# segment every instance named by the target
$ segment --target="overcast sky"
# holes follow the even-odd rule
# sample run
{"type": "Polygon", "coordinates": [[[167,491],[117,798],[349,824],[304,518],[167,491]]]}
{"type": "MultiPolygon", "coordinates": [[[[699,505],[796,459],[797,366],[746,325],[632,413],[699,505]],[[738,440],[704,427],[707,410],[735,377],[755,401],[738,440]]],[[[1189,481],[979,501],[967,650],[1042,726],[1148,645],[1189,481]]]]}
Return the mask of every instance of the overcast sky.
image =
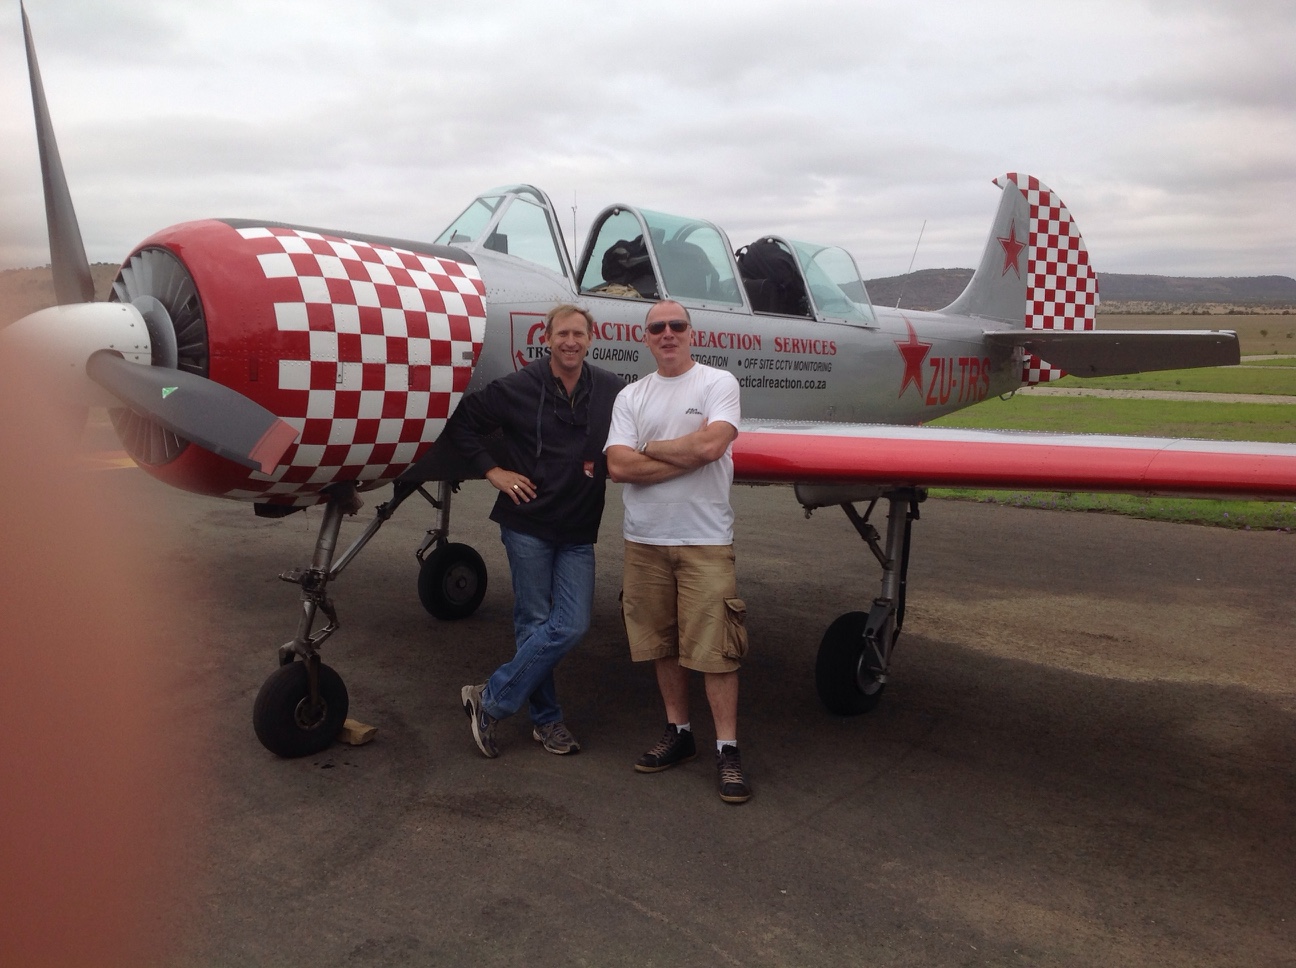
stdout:
{"type": "MultiPolygon", "coordinates": [[[[431,240],[478,193],[492,186],[529,181],[550,193],[570,236],[573,202],[580,240],[601,208],[618,201],[717,222],[737,247],[766,232],[847,247],[868,279],[905,272],[924,223],[915,269],[976,265],[999,197],[991,179],[1010,170],[1037,175],[1061,195],[1079,224],[1098,272],[1296,276],[1296,5],[1290,0],[1044,0],[773,2],[763,0],[447,2],[409,0],[28,0],[27,7],[62,156],[91,262],[119,262],[150,232],[179,221],[225,215],[431,240]]],[[[49,262],[17,0],[0,0],[0,269],[49,262]]]]}

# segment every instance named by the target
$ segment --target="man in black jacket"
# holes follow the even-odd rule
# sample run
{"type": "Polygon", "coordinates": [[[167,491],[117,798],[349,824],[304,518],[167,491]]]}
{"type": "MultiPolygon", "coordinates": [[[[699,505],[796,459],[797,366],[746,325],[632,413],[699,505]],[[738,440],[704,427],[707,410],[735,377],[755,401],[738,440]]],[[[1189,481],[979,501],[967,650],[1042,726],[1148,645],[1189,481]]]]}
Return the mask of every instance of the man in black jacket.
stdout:
{"type": "Polygon", "coordinates": [[[564,723],[555,692],[553,669],[581,639],[589,627],[595,576],[594,546],[604,506],[606,463],[603,454],[613,403],[623,383],[616,375],[584,363],[593,337],[593,318],[586,310],[566,304],[554,307],[545,318],[548,355],[464,398],[444,429],[445,436],[500,493],[491,512],[508,555],[514,595],[516,654],[480,685],[463,686],[460,699],[471,720],[474,739],[485,757],[497,757],[494,725],[529,702],[534,738],[553,754],[572,754],[581,748],[564,723]],[[485,438],[496,430],[502,431],[503,458],[498,462],[487,448],[485,438]]]}

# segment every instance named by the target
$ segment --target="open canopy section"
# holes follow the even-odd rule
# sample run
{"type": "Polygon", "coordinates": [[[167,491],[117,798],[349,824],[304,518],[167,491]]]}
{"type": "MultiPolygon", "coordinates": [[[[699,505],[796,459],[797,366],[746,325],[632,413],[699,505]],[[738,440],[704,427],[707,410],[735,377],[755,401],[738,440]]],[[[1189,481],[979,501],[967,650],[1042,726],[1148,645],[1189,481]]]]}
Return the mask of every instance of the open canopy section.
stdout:
{"type": "Polygon", "coordinates": [[[579,274],[580,292],[636,299],[672,298],[692,307],[743,308],[743,300],[728,239],[718,227],[709,222],[619,205],[608,208],[596,220],[579,274]]]}
{"type": "Polygon", "coordinates": [[[548,196],[536,187],[522,184],[493,189],[480,195],[435,239],[438,244],[457,246],[470,252],[486,250],[521,259],[570,279],[572,274],[560,226],[548,196]]]}
{"type": "Polygon", "coordinates": [[[808,285],[810,297],[820,317],[841,319],[866,325],[877,325],[864,282],[851,255],[841,247],[820,245],[792,240],[791,244],[808,285]]]}
{"type": "Polygon", "coordinates": [[[876,322],[865,286],[852,257],[844,249],[790,240],[774,236],[765,236],[738,251],[737,260],[743,284],[755,312],[814,318],[826,321],[840,321],[863,326],[874,326],[876,322]]]}

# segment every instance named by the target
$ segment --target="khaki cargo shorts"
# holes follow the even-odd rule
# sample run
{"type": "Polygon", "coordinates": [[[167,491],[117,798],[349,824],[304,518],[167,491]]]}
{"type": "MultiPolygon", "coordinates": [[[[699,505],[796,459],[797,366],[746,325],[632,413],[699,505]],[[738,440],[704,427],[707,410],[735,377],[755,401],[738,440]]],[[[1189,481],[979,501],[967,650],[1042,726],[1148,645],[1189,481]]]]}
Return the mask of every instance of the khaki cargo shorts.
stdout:
{"type": "Polygon", "coordinates": [[[744,602],[737,597],[733,547],[728,545],[661,546],[625,541],[622,613],[634,662],[678,655],[680,666],[700,672],[721,673],[737,670],[748,649],[744,602]]]}

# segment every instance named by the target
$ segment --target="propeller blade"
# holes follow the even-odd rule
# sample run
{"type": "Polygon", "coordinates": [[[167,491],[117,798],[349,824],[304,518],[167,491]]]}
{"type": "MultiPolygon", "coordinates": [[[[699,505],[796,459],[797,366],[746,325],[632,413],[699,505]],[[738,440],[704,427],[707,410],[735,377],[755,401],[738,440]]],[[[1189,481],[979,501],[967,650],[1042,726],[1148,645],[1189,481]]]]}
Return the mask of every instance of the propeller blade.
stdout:
{"type": "Polygon", "coordinates": [[[280,458],[297,436],[296,429],[247,397],[214,381],[180,370],[133,363],[110,351],[98,351],[86,361],[86,373],[96,382],[138,413],[146,415],[173,432],[219,455],[269,474],[277,465],[280,458]]]}
{"type": "Polygon", "coordinates": [[[53,278],[58,302],[62,304],[93,302],[95,297],[93,281],[50,119],[25,6],[20,5],[42,172],[53,278]]]}

